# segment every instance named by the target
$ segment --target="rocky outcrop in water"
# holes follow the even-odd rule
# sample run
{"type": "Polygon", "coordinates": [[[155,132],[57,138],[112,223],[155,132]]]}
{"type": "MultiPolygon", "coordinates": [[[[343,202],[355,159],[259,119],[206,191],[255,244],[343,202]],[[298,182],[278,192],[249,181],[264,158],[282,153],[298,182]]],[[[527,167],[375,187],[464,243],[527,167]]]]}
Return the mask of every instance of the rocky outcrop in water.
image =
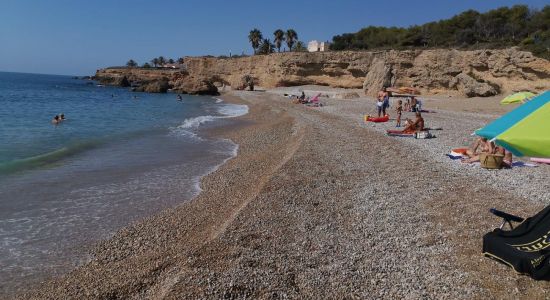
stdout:
{"type": "Polygon", "coordinates": [[[278,53],[237,58],[185,57],[185,70],[164,69],[112,68],[98,70],[96,77],[103,82],[109,84],[115,82],[113,79],[126,76],[132,84],[136,84],[168,78],[169,87],[177,91],[193,94],[217,94],[217,86],[230,86],[234,89],[243,89],[243,77],[250,76],[256,86],[267,88],[311,84],[335,87],[363,89],[366,95],[374,95],[383,86],[413,86],[424,93],[433,94],[444,93],[453,95],[476,96],[489,96],[501,93],[526,90],[535,92],[550,89],[550,62],[514,48],[509,49],[464,51],[444,49],[431,50],[385,51],[370,52],[364,51],[278,53]]]}

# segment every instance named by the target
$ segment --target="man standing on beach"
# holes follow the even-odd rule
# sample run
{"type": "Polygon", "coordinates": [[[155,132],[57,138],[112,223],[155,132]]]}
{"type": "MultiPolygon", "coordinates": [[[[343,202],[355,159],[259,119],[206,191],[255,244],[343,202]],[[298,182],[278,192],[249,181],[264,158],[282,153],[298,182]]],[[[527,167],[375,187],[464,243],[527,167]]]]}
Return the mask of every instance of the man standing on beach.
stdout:
{"type": "Polygon", "coordinates": [[[385,117],[386,113],[386,110],[389,106],[389,95],[387,91],[386,92],[386,87],[383,87],[381,91],[378,92],[377,101],[378,117],[381,117],[382,113],[385,117]]]}

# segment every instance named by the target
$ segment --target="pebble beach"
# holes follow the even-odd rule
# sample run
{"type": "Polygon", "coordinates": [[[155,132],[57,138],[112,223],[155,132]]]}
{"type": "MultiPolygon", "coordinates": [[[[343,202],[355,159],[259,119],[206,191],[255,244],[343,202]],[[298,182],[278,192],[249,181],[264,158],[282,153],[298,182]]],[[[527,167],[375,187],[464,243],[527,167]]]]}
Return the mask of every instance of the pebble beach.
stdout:
{"type": "MultiPolygon", "coordinates": [[[[384,134],[387,129],[395,129],[395,121],[377,124],[365,123],[362,116],[375,113],[374,100],[367,98],[339,99],[320,97],[324,107],[314,108],[293,103],[281,94],[289,91],[278,89],[261,92],[230,91],[220,96],[225,102],[249,105],[249,112],[229,127],[208,130],[205,134],[229,139],[239,145],[238,155],[201,180],[202,192],[192,200],[130,225],[93,247],[90,261],[61,277],[51,279],[14,296],[20,299],[377,299],[473,299],[549,298],[550,284],[533,280],[481,255],[483,235],[499,226],[501,221],[487,211],[493,207],[521,216],[530,216],[544,208],[550,198],[550,164],[499,170],[488,170],[449,159],[446,155],[451,149],[470,145],[473,141],[472,133],[511,108],[498,107],[496,99],[465,99],[436,97],[424,100],[424,108],[435,112],[423,114],[427,127],[438,128],[433,139],[389,137],[384,134]]],[[[413,113],[405,112],[404,117],[413,118],[413,113]]]]}

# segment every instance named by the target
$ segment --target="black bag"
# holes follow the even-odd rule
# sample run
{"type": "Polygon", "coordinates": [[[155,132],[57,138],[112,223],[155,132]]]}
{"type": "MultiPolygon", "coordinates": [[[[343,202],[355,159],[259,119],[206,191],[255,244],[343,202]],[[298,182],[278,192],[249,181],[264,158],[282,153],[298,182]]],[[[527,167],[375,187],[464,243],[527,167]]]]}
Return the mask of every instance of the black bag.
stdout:
{"type": "Polygon", "coordinates": [[[526,219],[514,229],[510,231],[505,231],[498,229],[486,234],[483,238],[483,253],[484,255],[497,260],[513,268],[516,272],[528,275],[534,279],[539,280],[550,280],[550,205],[534,216],[526,219]]]}

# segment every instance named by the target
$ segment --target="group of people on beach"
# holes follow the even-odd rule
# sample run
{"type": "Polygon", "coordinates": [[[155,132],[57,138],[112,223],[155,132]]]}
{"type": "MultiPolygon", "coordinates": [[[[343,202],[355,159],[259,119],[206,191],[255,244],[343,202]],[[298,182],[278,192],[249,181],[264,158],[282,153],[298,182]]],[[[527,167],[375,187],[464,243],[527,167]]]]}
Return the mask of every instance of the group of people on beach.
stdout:
{"type": "MultiPolygon", "coordinates": [[[[401,118],[403,111],[414,112],[416,113],[416,120],[414,121],[407,119],[405,123],[405,126],[409,132],[413,128],[422,128],[417,130],[423,130],[423,126],[424,120],[421,115],[421,101],[414,96],[409,96],[411,97],[406,97],[406,101],[403,106],[403,100],[399,100],[396,109],[397,118],[396,119],[396,127],[401,127],[401,118]]],[[[386,87],[383,87],[381,91],[379,91],[377,97],[376,102],[378,114],[378,117],[387,116],[387,110],[390,106],[390,100],[389,102],[390,95],[386,87]]]]}
{"type": "Polygon", "coordinates": [[[66,120],[65,117],[65,116],[62,112],[61,114],[54,116],[54,117],[51,122],[52,124],[57,125],[66,120]]]}
{"type": "MultiPolygon", "coordinates": [[[[399,100],[396,109],[397,118],[396,119],[396,127],[401,127],[401,120],[403,111],[410,111],[415,112],[415,120],[406,119],[402,133],[413,133],[425,130],[424,119],[421,114],[421,110],[419,105],[419,101],[413,96],[407,98],[407,101],[403,107],[403,100],[399,100]]],[[[376,102],[378,113],[378,117],[381,117],[381,115],[387,116],[387,110],[389,106],[389,93],[384,86],[377,96],[376,102]]]]}

